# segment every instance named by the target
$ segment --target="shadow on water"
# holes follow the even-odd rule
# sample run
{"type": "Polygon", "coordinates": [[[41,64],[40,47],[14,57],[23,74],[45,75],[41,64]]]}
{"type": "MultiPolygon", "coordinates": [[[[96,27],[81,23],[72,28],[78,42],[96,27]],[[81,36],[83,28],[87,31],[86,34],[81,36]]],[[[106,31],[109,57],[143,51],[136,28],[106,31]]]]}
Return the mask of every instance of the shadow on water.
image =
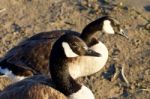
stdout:
{"type": "Polygon", "coordinates": [[[144,9],[149,12],[150,12],[150,5],[146,6],[145,5],[144,9]]]}

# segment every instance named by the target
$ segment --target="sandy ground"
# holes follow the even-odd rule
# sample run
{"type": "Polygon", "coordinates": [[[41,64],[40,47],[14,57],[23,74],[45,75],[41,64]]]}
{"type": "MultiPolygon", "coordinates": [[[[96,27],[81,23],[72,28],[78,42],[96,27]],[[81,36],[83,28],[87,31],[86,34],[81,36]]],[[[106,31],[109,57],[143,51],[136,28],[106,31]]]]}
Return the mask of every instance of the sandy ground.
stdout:
{"type": "Polygon", "coordinates": [[[103,15],[108,14],[114,17],[119,20],[123,27],[128,30],[129,40],[126,39],[117,35],[104,35],[101,40],[105,43],[109,50],[109,59],[104,69],[97,73],[93,75],[78,79],[81,81],[92,90],[96,98],[97,99],[150,99],[150,0],[114,0],[110,2],[110,0],[0,0],[0,57],[3,57],[8,50],[12,48],[16,45],[21,41],[39,32],[57,30],[63,29],[72,30],[79,32],[90,22],[103,15]],[[127,77],[128,82],[123,79],[122,72],[122,67],[124,67],[124,72],[126,79],[127,77]]]}

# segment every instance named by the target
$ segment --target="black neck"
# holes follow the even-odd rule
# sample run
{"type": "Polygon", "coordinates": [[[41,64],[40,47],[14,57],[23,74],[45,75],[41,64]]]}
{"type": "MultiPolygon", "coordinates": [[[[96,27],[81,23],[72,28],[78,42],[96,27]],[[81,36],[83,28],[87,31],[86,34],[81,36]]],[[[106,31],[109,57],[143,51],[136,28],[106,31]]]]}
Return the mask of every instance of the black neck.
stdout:
{"type": "Polygon", "coordinates": [[[59,48],[59,52],[58,50],[53,50],[52,48],[50,59],[50,71],[52,79],[56,86],[56,88],[67,96],[69,96],[71,94],[76,92],[81,89],[81,85],[79,84],[70,76],[68,64],[67,64],[69,60],[70,62],[73,61],[74,58],[70,59],[69,59],[64,55],[65,54],[61,52],[64,50],[59,48]]]}
{"type": "Polygon", "coordinates": [[[88,24],[83,30],[80,36],[86,43],[89,47],[97,43],[99,38],[100,38],[100,33],[97,33],[97,31],[101,31],[102,33],[103,21],[106,19],[108,19],[108,16],[106,16],[101,18],[100,18],[88,24]]]}

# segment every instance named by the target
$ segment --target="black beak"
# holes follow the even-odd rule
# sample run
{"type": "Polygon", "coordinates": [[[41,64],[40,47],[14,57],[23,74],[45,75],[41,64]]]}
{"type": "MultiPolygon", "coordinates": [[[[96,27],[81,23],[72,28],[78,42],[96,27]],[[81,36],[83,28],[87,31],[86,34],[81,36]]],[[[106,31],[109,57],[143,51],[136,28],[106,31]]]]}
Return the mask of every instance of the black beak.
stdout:
{"type": "Polygon", "coordinates": [[[127,33],[128,32],[122,29],[119,29],[121,30],[117,33],[120,35],[128,39],[129,39],[127,33]]]}
{"type": "Polygon", "coordinates": [[[89,56],[101,57],[101,54],[94,51],[90,49],[86,50],[86,51],[85,55],[88,56],[89,56]]]}

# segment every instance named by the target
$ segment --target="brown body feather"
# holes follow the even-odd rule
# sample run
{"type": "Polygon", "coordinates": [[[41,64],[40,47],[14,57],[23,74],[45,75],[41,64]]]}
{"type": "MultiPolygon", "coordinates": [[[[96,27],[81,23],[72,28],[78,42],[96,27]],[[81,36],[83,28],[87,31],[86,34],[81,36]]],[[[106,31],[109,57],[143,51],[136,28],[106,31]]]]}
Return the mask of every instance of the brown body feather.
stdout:
{"type": "Polygon", "coordinates": [[[12,84],[7,87],[1,92],[0,93],[0,99],[67,99],[67,97],[63,94],[55,89],[54,88],[54,84],[49,82],[52,82],[49,77],[44,76],[40,75],[36,75],[38,76],[34,76],[30,78],[28,78],[17,83],[12,84]]]}

